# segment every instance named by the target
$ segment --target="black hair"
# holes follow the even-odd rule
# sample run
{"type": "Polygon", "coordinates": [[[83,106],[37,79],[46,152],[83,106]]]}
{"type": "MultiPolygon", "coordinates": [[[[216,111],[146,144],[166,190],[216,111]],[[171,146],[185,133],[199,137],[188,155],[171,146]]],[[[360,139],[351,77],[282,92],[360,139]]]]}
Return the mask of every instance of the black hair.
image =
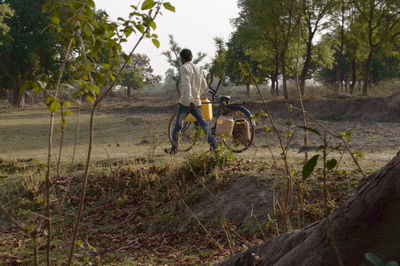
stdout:
{"type": "Polygon", "coordinates": [[[186,62],[190,62],[192,60],[193,56],[191,50],[184,48],[186,49],[183,49],[180,53],[180,57],[182,57],[186,62]]]}

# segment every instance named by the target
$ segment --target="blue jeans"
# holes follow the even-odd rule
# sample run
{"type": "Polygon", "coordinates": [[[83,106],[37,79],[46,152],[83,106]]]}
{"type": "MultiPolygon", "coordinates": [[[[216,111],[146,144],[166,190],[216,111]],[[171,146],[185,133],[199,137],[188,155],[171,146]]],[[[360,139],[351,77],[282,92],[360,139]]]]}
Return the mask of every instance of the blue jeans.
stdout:
{"type": "Polygon", "coordinates": [[[183,121],[190,112],[196,120],[198,124],[202,127],[207,136],[207,140],[210,145],[211,149],[216,149],[217,147],[215,139],[213,135],[212,135],[209,127],[203,116],[201,107],[197,107],[193,108],[189,106],[185,106],[181,104],[178,104],[178,108],[177,112],[176,119],[172,134],[172,138],[174,142],[173,146],[172,144],[172,149],[177,150],[178,140],[178,132],[181,130],[183,121]]]}

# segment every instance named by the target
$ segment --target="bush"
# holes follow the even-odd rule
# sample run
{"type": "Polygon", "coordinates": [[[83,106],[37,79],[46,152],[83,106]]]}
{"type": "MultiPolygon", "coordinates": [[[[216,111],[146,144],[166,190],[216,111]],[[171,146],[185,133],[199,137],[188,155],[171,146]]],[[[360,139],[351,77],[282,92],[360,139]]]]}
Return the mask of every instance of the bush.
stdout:
{"type": "Polygon", "coordinates": [[[207,175],[211,173],[215,168],[223,169],[226,167],[232,166],[235,160],[235,156],[231,149],[224,147],[220,147],[213,152],[214,153],[206,152],[198,153],[194,153],[189,156],[185,165],[189,168],[188,170],[193,174],[198,176],[201,175],[207,175]]]}

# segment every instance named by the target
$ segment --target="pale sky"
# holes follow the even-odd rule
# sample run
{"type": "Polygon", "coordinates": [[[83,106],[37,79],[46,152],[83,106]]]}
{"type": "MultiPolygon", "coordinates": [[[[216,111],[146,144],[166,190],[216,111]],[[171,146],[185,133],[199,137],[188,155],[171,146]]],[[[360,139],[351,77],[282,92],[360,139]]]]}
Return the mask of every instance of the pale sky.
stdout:
{"type": "MultiPolygon", "coordinates": [[[[146,54],[150,59],[155,74],[163,75],[170,66],[166,61],[166,57],[161,55],[163,51],[168,50],[168,35],[173,34],[176,41],[182,48],[190,48],[195,56],[200,51],[207,54],[206,60],[201,63],[209,62],[215,51],[214,37],[222,37],[226,42],[233,30],[230,20],[237,17],[239,11],[236,0],[170,0],[171,4],[176,7],[176,13],[164,10],[163,15],[156,18],[157,28],[155,32],[159,36],[160,46],[158,50],[149,39],[140,44],[136,52],[146,54]]],[[[132,9],[130,5],[139,3],[139,0],[94,0],[96,4],[96,8],[106,10],[112,21],[116,21],[118,17],[127,18],[132,9]]],[[[133,33],[129,38],[128,43],[124,44],[123,48],[126,52],[130,51],[135,40],[135,36],[133,33]]]]}

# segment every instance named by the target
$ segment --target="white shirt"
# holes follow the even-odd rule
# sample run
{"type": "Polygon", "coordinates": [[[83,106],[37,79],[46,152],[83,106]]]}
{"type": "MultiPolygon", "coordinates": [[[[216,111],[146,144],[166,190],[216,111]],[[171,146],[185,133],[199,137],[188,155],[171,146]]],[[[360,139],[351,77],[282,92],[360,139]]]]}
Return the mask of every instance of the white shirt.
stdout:
{"type": "Polygon", "coordinates": [[[197,106],[201,106],[200,94],[206,89],[207,85],[204,75],[200,68],[195,65],[191,62],[187,62],[180,67],[180,76],[181,80],[180,93],[180,97],[178,101],[181,105],[190,106],[190,103],[195,103],[193,104],[197,106]]]}

